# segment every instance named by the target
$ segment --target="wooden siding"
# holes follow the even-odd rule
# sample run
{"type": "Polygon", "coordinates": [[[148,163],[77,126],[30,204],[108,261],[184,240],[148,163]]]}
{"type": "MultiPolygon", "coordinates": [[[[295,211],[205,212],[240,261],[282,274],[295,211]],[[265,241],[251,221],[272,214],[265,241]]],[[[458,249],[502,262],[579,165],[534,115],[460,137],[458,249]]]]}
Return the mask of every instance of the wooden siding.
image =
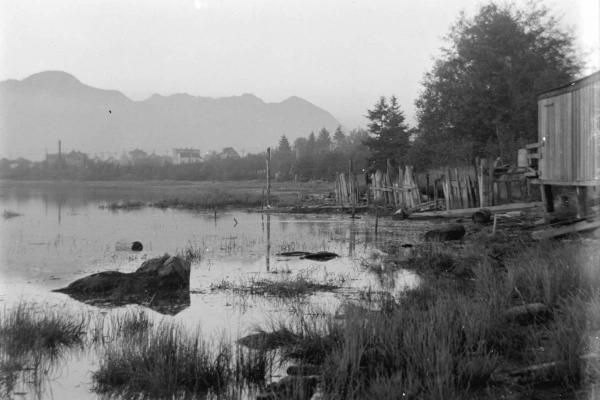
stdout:
{"type": "Polygon", "coordinates": [[[570,91],[564,91],[554,96],[540,96],[538,103],[538,133],[540,142],[544,143],[542,150],[542,157],[540,161],[541,179],[545,181],[555,181],[568,183],[579,182],[600,181],[600,81],[596,80],[575,87],[570,91]]]}

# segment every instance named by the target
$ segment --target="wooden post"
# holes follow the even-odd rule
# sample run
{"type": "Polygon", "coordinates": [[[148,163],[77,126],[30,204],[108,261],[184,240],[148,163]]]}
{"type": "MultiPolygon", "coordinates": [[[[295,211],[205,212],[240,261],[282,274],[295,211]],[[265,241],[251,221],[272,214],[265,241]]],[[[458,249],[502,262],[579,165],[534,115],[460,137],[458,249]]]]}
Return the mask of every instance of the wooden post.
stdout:
{"type": "Polygon", "coordinates": [[[377,237],[378,227],[379,211],[379,207],[380,206],[376,205],[376,212],[375,229],[375,234],[377,237]]]}
{"type": "Polygon", "coordinates": [[[586,217],[588,213],[587,200],[587,187],[583,186],[577,186],[576,188],[577,200],[577,209],[578,217],[586,217]]]}
{"type": "Polygon", "coordinates": [[[545,204],[546,210],[548,212],[554,212],[554,200],[552,190],[552,186],[550,185],[541,184],[540,187],[541,192],[542,200],[545,204]]]}
{"type": "Polygon", "coordinates": [[[449,170],[446,170],[446,174],[443,178],[442,186],[443,188],[446,206],[446,210],[450,210],[452,205],[451,200],[451,191],[449,174],[449,170]]]}
{"type": "Polygon", "coordinates": [[[353,164],[352,159],[349,159],[349,181],[352,183],[350,184],[351,190],[351,197],[350,199],[352,203],[352,213],[351,215],[354,220],[355,217],[355,208],[356,200],[357,196],[356,195],[355,184],[353,172],[353,164]]]}
{"type": "Polygon", "coordinates": [[[485,159],[480,159],[482,160],[479,160],[478,170],[478,174],[477,178],[478,182],[479,198],[479,204],[480,208],[483,208],[487,206],[487,201],[485,194],[485,184],[484,173],[485,159]]]}
{"type": "Polygon", "coordinates": [[[267,149],[266,167],[266,171],[267,189],[266,202],[267,208],[270,208],[270,192],[271,188],[270,179],[270,168],[271,154],[271,150],[269,146],[267,149]]]}
{"type": "Polygon", "coordinates": [[[489,169],[488,173],[489,177],[488,186],[489,190],[488,191],[488,204],[489,206],[493,206],[497,200],[496,189],[495,191],[494,174],[494,169],[495,171],[494,163],[491,162],[487,164],[489,169]]]}

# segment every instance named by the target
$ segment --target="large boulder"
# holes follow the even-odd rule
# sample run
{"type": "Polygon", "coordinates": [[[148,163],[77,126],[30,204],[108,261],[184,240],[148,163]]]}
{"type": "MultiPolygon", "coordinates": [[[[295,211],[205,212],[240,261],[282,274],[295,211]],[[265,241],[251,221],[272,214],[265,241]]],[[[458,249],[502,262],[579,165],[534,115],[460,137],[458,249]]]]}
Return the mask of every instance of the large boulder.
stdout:
{"type": "Polygon", "coordinates": [[[145,261],[135,272],[127,273],[116,271],[107,271],[93,274],[75,281],[66,287],[54,291],[68,294],[78,300],[93,304],[110,304],[117,305],[133,303],[151,306],[164,300],[177,299],[186,299],[189,306],[189,282],[191,266],[189,262],[179,257],[166,255],[145,261]],[[181,295],[187,292],[187,296],[181,295]]]}
{"type": "Polygon", "coordinates": [[[445,241],[458,240],[462,239],[465,235],[466,231],[463,225],[459,224],[450,224],[440,228],[431,230],[425,233],[425,241],[445,241]]]}

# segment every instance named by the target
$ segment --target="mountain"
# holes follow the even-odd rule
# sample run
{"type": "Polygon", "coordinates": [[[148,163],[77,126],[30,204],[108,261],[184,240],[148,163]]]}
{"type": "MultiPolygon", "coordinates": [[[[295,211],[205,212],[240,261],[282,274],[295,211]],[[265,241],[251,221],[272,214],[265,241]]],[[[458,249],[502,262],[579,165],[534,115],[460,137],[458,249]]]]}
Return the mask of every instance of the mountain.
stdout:
{"type": "Polygon", "coordinates": [[[196,147],[203,151],[216,150],[231,146],[239,150],[258,151],[277,144],[280,136],[284,134],[292,141],[297,137],[307,135],[324,127],[333,132],[339,122],[328,112],[299,97],[291,97],[279,103],[266,103],[252,94],[219,98],[199,97],[183,94],[164,96],[156,94],[143,101],[133,101],[118,91],[95,88],[84,84],[72,75],[59,71],[47,71],[32,75],[22,80],[7,80],[0,83],[0,118],[1,156],[42,159],[46,150],[55,153],[58,140],[62,140],[64,151],[79,150],[92,154],[113,153],[139,148],[151,152],[163,153],[177,147],[196,147]]]}

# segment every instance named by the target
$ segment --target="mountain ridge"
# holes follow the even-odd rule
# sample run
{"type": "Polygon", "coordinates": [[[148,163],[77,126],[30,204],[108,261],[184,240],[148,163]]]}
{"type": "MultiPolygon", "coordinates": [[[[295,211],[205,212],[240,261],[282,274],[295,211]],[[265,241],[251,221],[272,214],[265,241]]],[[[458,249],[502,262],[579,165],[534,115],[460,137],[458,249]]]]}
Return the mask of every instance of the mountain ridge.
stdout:
{"type": "Polygon", "coordinates": [[[73,75],[63,71],[42,71],[20,80],[10,79],[0,82],[0,116],[1,156],[22,156],[33,159],[42,159],[47,148],[53,153],[58,140],[62,141],[64,151],[79,150],[92,154],[108,153],[115,154],[135,148],[164,154],[176,147],[195,147],[204,152],[231,146],[239,150],[257,151],[276,144],[284,133],[290,141],[324,127],[331,131],[340,124],[331,114],[308,101],[296,96],[291,96],[280,102],[267,103],[253,94],[245,93],[238,96],[218,97],[206,97],[180,93],[170,95],[154,94],[143,100],[132,100],[120,91],[97,88],[83,83],[73,75]]]}

